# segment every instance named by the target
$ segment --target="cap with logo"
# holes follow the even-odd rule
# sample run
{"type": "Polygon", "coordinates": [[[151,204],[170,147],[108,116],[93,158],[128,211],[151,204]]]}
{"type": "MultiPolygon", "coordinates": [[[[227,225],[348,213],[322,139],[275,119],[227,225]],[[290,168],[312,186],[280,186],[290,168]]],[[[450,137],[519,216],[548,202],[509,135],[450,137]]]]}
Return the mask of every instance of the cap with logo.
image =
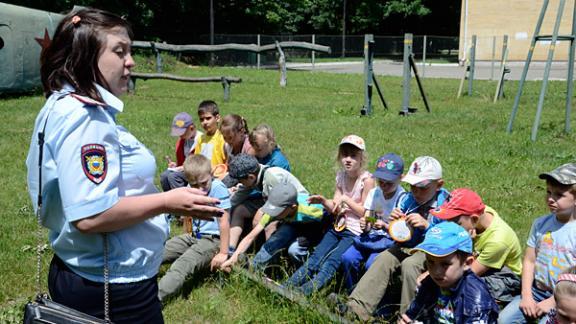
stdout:
{"type": "Polygon", "coordinates": [[[442,178],[442,168],[439,162],[435,158],[428,156],[422,156],[415,159],[412,163],[406,175],[401,180],[415,186],[426,186],[430,181],[437,180],[442,178]]]}
{"type": "Polygon", "coordinates": [[[448,220],[463,215],[469,216],[474,215],[482,215],[486,207],[481,198],[478,194],[471,190],[466,188],[459,188],[452,191],[447,199],[439,208],[430,210],[431,214],[441,219],[448,220]]]}
{"type": "Polygon", "coordinates": [[[378,159],[376,166],[375,172],[373,173],[374,177],[380,179],[388,181],[395,181],[403,175],[404,169],[404,163],[401,157],[396,154],[392,153],[388,153],[378,159]]]}
{"type": "Polygon", "coordinates": [[[187,113],[185,112],[181,112],[177,114],[176,115],[173,120],[171,130],[171,135],[174,136],[180,136],[184,134],[189,126],[193,124],[193,122],[192,117],[187,113]]]}
{"type": "Polygon", "coordinates": [[[434,256],[440,257],[449,255],[459,250],[471,254],[473,245],[472,240],[468,232],[461,226],[453,222],[441,222],[427,230],[423,241],[411,250],[412,254],[416,251],[421,251],[434,256]]]}

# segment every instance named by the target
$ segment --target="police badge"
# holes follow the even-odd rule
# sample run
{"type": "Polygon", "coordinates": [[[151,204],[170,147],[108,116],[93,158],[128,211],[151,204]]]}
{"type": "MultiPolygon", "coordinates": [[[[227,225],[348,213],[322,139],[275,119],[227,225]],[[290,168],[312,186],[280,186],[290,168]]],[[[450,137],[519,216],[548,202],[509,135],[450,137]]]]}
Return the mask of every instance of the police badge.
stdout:
{"type": "Polygon", "coordinates": [[[96,184],[100,184],[105,178],[107,171],[107,161],[105,147],[99,144],[87,144],[81,147],[81,161],[84,172],[88,179],[96,184]]]}

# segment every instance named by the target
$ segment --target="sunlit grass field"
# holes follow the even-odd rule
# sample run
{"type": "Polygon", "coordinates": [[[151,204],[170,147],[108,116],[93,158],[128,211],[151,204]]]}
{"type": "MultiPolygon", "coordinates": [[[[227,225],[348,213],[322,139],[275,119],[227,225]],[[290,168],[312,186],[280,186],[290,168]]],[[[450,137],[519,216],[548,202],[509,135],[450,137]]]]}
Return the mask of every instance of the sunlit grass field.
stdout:
{"type": "MultiPolygon", "coordinates": [[[[420,108],[417,113],[408,117],[398,116],[401,103],[401,78],[378,78],[391,109],[385,110],[375,95],[373,116],[360,117],[360,109],[363,104],[363,76],[289,71],[287,88],[279,87],[279,71],[254,69],[190,67],[166,60],[168,72],[190,76],[233,76],[242,78],[242,84],[233,84],[230,101],[224,102],[221,84],[193,84],[170,81],[138,81],[136,92],[124,97],[125,110],[118,118],[119,123],[125,126],[153,152],[157,160],[159,174],[165,167],[164,155],[173,155],[174,139],[168,135],[172,117],[179,111],[189,111],[194,117],[197,104],[206,98],[219,102],[222,114],[236,113],[246,117],[250,128],[264,122],[270,124],[276,132],[278,141],[291,163],[294,173],[311,192],[329,196],[333,193],[335,170],[334,159],[339,141],[345,135],[355,133],[366,139],[371,171],[377,157],[391,151],[400,154],[408,165],[416,156],[429,155],[436,157],[443,165],[446,188],[451,189],[466,186],[475,190],[516,230],[521,241],[525,242],[533,219],[547,212],[544,201],[545,187],[538,174],[575,159],[574,134],[564,134],[564,114],[565,82],[554,81],[550,84],[537,142],[530,141],[530,130],[534,118],[540,83],[528,82],[512,135],[505,132],[517,84],[511,81],[506,84],[506,99],[492,104],[495,82],[476,81],[473,96],[455,99],[459,80],[424,79],[424,85],[433,112],[427,113],[415,89],[411,106],[420,108]]],[[[42,94],[0,99],[0,115],[3,125],[0,129],[0,253],[0,322],[20,322],[23,304],[35,294],[35,256],[31,247],[35,246],[35,222],[26,187],[26,171],[25,162],[34,120],[44,101],[42,94]]],[[[175,299],[163,310],[167,323],[275,322],[288,323],[329,321],[312,308],[308,309],[294,305],[244,278],[234,275],[215,275],[194,283],[190,294],[175,299]]],[[[139,71],[151,71],[154,65],[142,57],[138,57],[139,71]]],[[[311,298],[312,305],[323,302],[328,289],[311,298]]],[[[48,249],[44,256],[45,266],[52,255],[48,249]]],[[[45,286],[46,266],[42,278],[45,286]]]]}

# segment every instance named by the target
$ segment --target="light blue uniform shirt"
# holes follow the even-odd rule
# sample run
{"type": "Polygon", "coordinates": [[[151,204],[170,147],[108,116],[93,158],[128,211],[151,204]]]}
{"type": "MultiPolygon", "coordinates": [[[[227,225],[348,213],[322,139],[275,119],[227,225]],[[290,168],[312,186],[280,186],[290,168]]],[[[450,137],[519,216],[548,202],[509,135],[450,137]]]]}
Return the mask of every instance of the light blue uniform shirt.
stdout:
{"type": "MultiPolygon", "coordinates": [[[[211,185],[210,191],[207,196],[215,198],[220,199],[220,203],[216,206],[222,209],[231,209],[230,197],[229,192],[226,186],[221,181],[217,179],[213,179],[211,185]]],[[[218,218],[214,217],[212,221],[198,220],[193,220],[193,231],[201,234],[210,235],[220,235],[219,227],[218,218]]]]}
{"type": "MultiPolygon", "coordinates": [[[[103,234],[82,234],[72,223],[105,211],[116,204],[120,197],[144,195],[158,192],[153,182],[156,170],[155,158],[150,151],[122,126],[116,124],[116,114],[123,111],[123,102],[101,87],[97,87],[106,105],[97,105],[90,98],[68,95],[75,90],[69,86],[51,95],[37,117],[27,159],[29,195],[36,206],[38,191],[38,132],[42,131],[47,117],[42,174],[42,188],[43,204],[41,214],[42,224],[49,229],[49,240],[54,251],[75,273],[91,281],[103,282],[103,234]],[[103,148],[98,152],[105,153],[105,160],[91,166],[100,169],[100,173],[86,167],[87,158],[83,153],[87,147],[103,148]]],[[[136,225],[108,234],[110,283],[136,282],[154,277],[157,273],[162,260],[163,247],[169,233],[169,227],[165,215],[161,214],[136,225]]]]}

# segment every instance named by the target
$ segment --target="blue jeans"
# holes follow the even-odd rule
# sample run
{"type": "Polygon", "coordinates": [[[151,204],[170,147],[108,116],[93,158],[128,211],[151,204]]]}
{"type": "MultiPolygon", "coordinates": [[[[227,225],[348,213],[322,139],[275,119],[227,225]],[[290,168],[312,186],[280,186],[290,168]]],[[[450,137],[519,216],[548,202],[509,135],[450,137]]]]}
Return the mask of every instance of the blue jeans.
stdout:
{"type": "Polygon", "coordinates": [[[362,263],[365,263],[364,269],[368,269],[371,265],[376,257],[381,253],[379,252],[370,252],[359,250],[353,245],[351,245],[342,256],[341,258],[343,270],[344,270],[345,282],[346,287],[349,293],[353,290],[356,284],[360,278],[361,271],[362,263]]]}
{"type": "Polygon", "coordinates": [[[287,281],[286,285],[296,288],[306,295],[309,295],[318,290],[331,280],[338,268],[341,262],[341,256],[353,243],[354,234],[348,230],[337,232],[331,228],[325,235],[305,264],[298,269],[287,281]]]}
{"type": "MultiPolygon", "coordinates": [[[[528,321],[519,307],[521,300],[521,296],[519,295],[514,298],[500,313],[498,320],[499,323],[514,324],[527,323],[528,321]]],[[[552,292],[546,291],[541,290],[534,286],[532,288],[532,293],[533,297],[536,302],[540,302],[552,296],[552,292]]],[[[545,315],[539,319],[539,324],[545,324],[549,316],[545,315]]]]}
{"type": "Polygon", "coordinates": [[[295,241],[300,234],[297,226],[289,223],[285,223],[280,225],[270,238],[266,241],[254,257],[252,261],[252,267],[258,271],[262,271],[277,255],[281,251],[289,247],[291,243],[295,241]]]}

